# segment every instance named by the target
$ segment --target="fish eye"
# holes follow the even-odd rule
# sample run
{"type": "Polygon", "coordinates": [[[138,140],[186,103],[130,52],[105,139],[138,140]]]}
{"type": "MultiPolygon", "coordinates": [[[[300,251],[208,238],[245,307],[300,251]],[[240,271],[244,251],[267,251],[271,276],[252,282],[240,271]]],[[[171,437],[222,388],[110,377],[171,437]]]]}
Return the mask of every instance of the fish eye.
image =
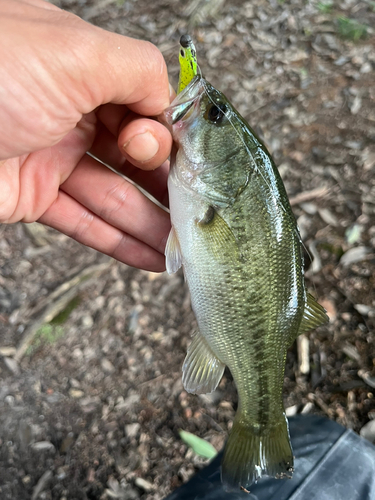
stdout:
{"type": "Polygon", "coordinates": [[[218,104],[210,103],[206,110],[205,114],[205,118],[211,122],[212,123],[216,124],[220,124],[227,110],[227,106],[225,104],[221,103],[218,104]]]}

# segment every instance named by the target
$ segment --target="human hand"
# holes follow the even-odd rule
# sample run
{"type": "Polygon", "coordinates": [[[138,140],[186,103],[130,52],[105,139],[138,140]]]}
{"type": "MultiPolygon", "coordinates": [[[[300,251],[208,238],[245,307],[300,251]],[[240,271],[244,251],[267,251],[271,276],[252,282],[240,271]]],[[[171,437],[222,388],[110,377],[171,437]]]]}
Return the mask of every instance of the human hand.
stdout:
{"type": "Polygon", "coordinates": [[[0,0],[0,57],[2,68],[0,77],[0,222],[41,222],[57,229],[81,242],[130,265],[154,271],[163,271],[165,267],[163,253],[170,226],[169,215],[154,204],[134,186],[85,153],[89,151],[133,180],[165,205],[167,193],[168,158],[172,142],[171,135],[163,125],[147,117],[159,115],[169,104],[169,87],[165,62],[160,52],[151,44],[104,31],[85,22],[77,17],[41,0],[0,0]]]}

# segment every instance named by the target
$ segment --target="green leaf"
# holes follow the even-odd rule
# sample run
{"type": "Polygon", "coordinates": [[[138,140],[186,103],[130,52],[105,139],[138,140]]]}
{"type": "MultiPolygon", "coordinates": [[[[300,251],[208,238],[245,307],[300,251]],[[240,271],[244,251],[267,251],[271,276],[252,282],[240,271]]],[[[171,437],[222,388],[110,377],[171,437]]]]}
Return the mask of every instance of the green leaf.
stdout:
{"type": "Polygon", "coordinates": [[[191,447],[196,454],[202,457],[210,459],[216,457],[217,453],[216,449],[208,442],[201,438],[189,432],[183,430],[179,430],[179,434],[181,438],[187,445],[191,447]]]}
{"type": "Polygon", "coordinates": [[[346,239],[349,244],[353,244],[358,242],[361,238],[361,234],[363,230],[363,226],[362,226],[358,224],[354,224],[354,225],[347,229],[345,233],[346,239]]]}
{"type": "Polygon", "coordinates": [[[331,2],[327,3],[323,2],[318,2],[317,7],[320,12],[325,13],[329,13],[332,11],[333,5],[331,2]]]}
{"type": "Polygon", "coordinates": [[[364,24],[360,23],[354,19],[351,19],[344,16],[339,16],[337,19],[338,27],[338,31],[341,36],[345,38],[349,39],[353,41],[359,41],[359,40],[367,37],[368,33],[368,26],[364,24]]]}

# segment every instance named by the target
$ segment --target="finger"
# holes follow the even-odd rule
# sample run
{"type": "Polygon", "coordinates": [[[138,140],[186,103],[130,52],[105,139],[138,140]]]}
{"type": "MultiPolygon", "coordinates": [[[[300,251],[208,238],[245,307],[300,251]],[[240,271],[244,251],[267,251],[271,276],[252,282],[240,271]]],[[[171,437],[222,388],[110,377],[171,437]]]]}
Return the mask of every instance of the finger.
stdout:
{"type": "Polygon", "coordinates": [[[97,133],[94,141],[89,151],[95,156],[103,162],[114,168],[118,170],[125,164],[126,160],[123,154],[119,150],[117,142],[117,138],[101,123],[97,128],[97,133]]]}
{"type": "Polygon", "coordinates": [[[95,137],[96,119],[95,114],[91,113],[83,117],[74,129],[57,144],[50,148],[43,149],[20,158],[6,160],[0,169],[0,222],[6,222],[10,223],[19,221],[32,222],[38,219],[54,201],[57,195],[60,184],[66,180],[92,143],[95,137]]]}
{"type": "Polygon", "coordinates": [[[168,206],[168,200],[167,183],[169,168],[169,161],[165,162],[157,169],[146,172],[128,162],[118,149],[117,140],[103,125],[99,130],[90,152],[100,160],[126,176],[144,189],[165,206],[168,206]]]}
{"type": "Polygon", "coordinates": [[[120,105],[108,103],[99,107],[97,111],[96,110],[97,117],[100,121],[113,135],[113,136],[117,137],[120,129],[120,127],[124,120],[131,112],[128,107],[124,105],[120,105]]]}
{"type": "Polygon", "coordinates": [[[167,160],[157,169],[150,171],[143,171],[137,167],[128,162],[118,169],[118,171],[136,183],[149,193],[165,207],[169,206],[168,188],[167,185],[169,170],[169,161],[167,160]]]}
{"type": "MultiPolygon", "coordinates": [[[[85,82],[90,82],[90,90],[88,94],[86,89],[82,89],[89,101],[89,110],[106,103],[126,104],[134,112],[148,116],[155,116],[161,113],[169,104],[169,85],[166,65],[163,56],[156,46],[148,42],[134,39],[113,33],[107,32],[99,28],[95,28],[97,34],[96,38],[92,37],[90,45],[84,44],[88,52],[84,59],[85,65],[82,69],[85,82]]],[[[87,112],[87,109],[81,109],[81,112],[87,112]]]]}
{"type": "Polygon", "coordinates": [[[114,136],[118,136],[118,148],[130,162],[143,169],[154,169],[163,163],[168,157],[170,153],[172,142],[172,138],[168,129],[158,122],[154,120],[143,118],[136,114],[131,112],[124,106],[118,106],[111,104],[101,106],[97,113],[99,119],[114,136]]]}
{"type": "Polygon", "coordinates": [[[165,270],[165,260],[163,255],[142,242],[114,227],[104,221],[79,203],[64,192],[60,191],[58,197],[45,213],[40,217],[39,222],[54,228],[83,244],[97,250],[131,266],[155,272],[161,272],[165,270]]]}
{"type": "Polygon", "coordinates": [[[150,170],[158,167],[169,157],[172,145],[172,137],[169,131],[163,125],[156,121],[151,119],[134,117],[134,115],[129,115],[124,121],[123,125],[118,138],[118,147],[129,161],[140,168],[146,170],[150,170]]]}
{"type": "Polygon", "coordinates": [[[111,225],[147,244],[163,254],[170,227],[169,215],[164,210],[157,206],[143,194],[132,184],[108,169],[92,158],[86,155],[80,162],[74,171],[61,187],[63,191],[111,225]]]}
{"type": "MultiPolygon", "coordinates": [[[[113,135],[117,136],[121,125],[126,117],[132,112],[129,109],[126,105],[119,105],[111,103],[107,103],[99,107],[96,112],[98,118],[106,127],[113,135]]],[[[172,86],[169,84],[170,103],[176,98],[176,94],[172,86]]]]}

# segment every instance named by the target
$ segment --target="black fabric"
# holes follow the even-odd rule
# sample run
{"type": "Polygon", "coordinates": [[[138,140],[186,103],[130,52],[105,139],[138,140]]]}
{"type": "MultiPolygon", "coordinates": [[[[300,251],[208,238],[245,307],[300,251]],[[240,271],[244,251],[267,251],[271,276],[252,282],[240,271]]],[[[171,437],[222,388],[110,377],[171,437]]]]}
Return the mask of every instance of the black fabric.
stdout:
{"type": "Polygon", "coordinates": [[[344,428],[335,422],[316,416],[306,416],[300,415],[289,419],[290,433],[295,459],[295,471],[291,480],[280,480],[265,478],[250,486],[250,494],[241,491],[228,493],[223,490],[220,479],[220,465],[222,457],[222,452],[206,467],[200,471],[187,483],[168,496],[165,500],[238,500],[242,499],[253,500],[375,500],[375,447],[370,443],[351,431],[344,428]]]}

